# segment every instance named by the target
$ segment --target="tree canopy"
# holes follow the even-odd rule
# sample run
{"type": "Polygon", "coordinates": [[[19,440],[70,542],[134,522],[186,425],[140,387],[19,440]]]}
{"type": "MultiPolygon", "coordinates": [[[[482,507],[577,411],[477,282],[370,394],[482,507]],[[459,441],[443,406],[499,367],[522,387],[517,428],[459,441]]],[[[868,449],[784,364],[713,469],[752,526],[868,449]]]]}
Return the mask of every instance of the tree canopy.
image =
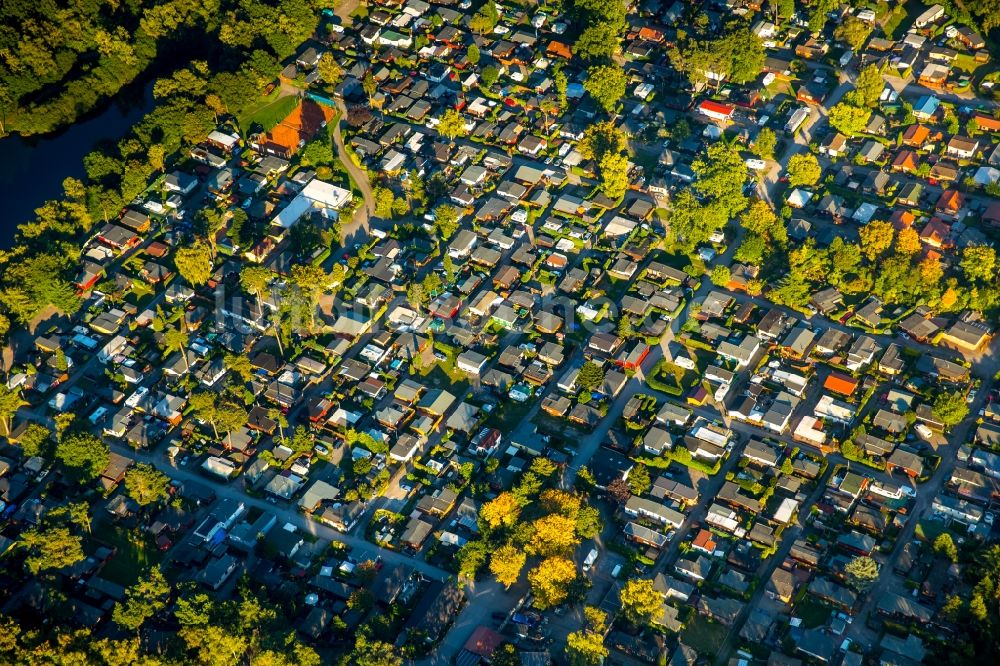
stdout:
{"type": "Polygon", "coordinates": [[[814,185],[818,182],[821,175],[821,168],[815,156],[808,153],[799,153],[791,157],[786,168],[789,184],[793,187],[806,186],[810,186],[814,185]]]}
{"type": "Polygon", "coordinates": [[[614,111],[620,99],[625,95],[627,78],[623,70],[619,67],[608,65],[598,65],[588,69],[588,76],[584,83],[584,88],[605,112],[610,113],[614,111]]]}
{"type": "Polygon", "coordinates": [[[142,507],[167,498],[170,480],[167,476],[148,463],[139,463],[130,468],[125,475],[125,487],[129,496],[142,507]]]}
{"type": "Polygon", "coordinates": [[[56,446],[55,457],[74,475],[82,481],[89,481],[98,477],[101,472],[105,469],[110,461],[110,450],[107,444],[97,437],[89,433],[83,432],[72,432],[66,434],[56,446]]]}

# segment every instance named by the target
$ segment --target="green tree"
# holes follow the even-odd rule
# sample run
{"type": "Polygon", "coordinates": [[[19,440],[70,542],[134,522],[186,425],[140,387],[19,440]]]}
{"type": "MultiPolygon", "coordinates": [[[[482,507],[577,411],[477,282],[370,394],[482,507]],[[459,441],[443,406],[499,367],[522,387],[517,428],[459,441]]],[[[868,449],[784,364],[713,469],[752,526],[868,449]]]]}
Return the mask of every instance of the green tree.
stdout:
{"type": "Polygon", "coordinates": [[[812,154],[806,153],[799,153],[791,157],[786,170],[789,182],[792,187],[809,186],[815,185],[819,180],[822,170],[816,158],[812,154]]]}
{"type": "Polygon", "coordinates": [[[599,162],[607,153],[615,154],[624,152],[627,147],[626,137],[623,131],[610,121],[604,121],[589,125],[585,130],[582,138],[578,145],[581,155],[586,159],[591,159],[599,162]]]}
{"type": "Polygon", "coordinates": [[[456,555],[456,559],[459,565],[459,575],[469,579],[474,579],[479,571],[486,565],[489,554],[488,544],[483,541],[470,541],[461,547],[456,555]]]}
{"type": "Polygon", "coordinates": [[[991,283],[995,281],[996,277],[997,257],[995,249],[989,246],[968,245],[961,252],[960,266],[967,279],[973,282],[991,283]]]}
{"type": "Polygon", "coordinates": [[[934,540],[933,547],[935,553],[946,558],[952,562],[957,562],[958,558],[958,550],[951,536],[948,532],[943,532],[934,540]]]}
{"type": "Polygon", "coordinates": [[[317,66],[320,78],[326,83],[331,85],[337,85],[342,78],[344,73],[343,69],[337,61],[333,53],[328,51],[321,56],[317,66]]]}
{"type": "Polygon", "coordinates": [[[661,612],[664,598],[655,590],[651,579],[629,579],[620,591],[620,601],[625,617],[634,624],[647,624],[661,612]]]}
{"type": "Polygon", "coordinates": [[[592,391],[598,388],[604,381],[604,373],[599,366],[591,361],[585,361],[581,367],[577,376],[576,385],[580,389],[588,391],[592,391]]]}
{"type": "Polygon", "coordinates": [[[745,161],[736,145],[721,141],[710,146],[703,157],[695,160],[693,168],[698,177],[694,184],[695,190],[709,199],[709,205],[717,208],[728,217],[735,216],[745,209],[748,202],[742,190],[749,174],[745,161]]]}
{"type": "Polygon", "coordinates": [[[725,206],[700,201],[689,187],[678,192],[671,201],[669,214],[670,236],[679,252],[690,253],[701,244],[707,241],[714,232],[724,227],[730,216],[725,206]]]}
{"type": "Polygon", "coordinates": [[[469,63],[473,66],[475,66],[479,63],[481,55],[480,50],[477,45],[471,44],[468,48],[466,54],[467,59],[469,63]]]}
{"type": "Polygon", "coordinates": [[[980,23],[980,27],[984,35],[987,33],[1000,26],[1000,3],[995,0],[968,0],[962,4],[980,23]]]}
{"type": "Polygon", "coordinates": [[[146,576],[141,577],[138,582],[127,590],[125,600],[115,604],[112,614],[113,621],[124,629],[135,632],[139,630],[146,621],[164,609],[170,594],[170,587],[158,566],[154,566],[149,569],[146,576]]]}
{"type": "Polygon", "coordinates": [[[855,52],[859,50],[864,44],[871,32],[872,26],[866,21],[859,19],[853,15],[847,15],[834,31],[834,38],[847,44],[855,52]]]}
{"type": "Polygon", "coordinates": [[[110,462],[110,450],[108,445],[94,435],[84,432],[73,432],[65,435],[56,446],[55,457],[75,476],[80,480],[85,482],[97,478],[110,462]]]}
{"type": "Polygon", "coordinates": [[[603,528],[603,522],[599,510],[591,506],[582,506],[576,516],[576,532],[578,536],[583,539],[587,539],[596,538],[603,528]]]}
{"type": "Polygon", "coordinates": [[[226,353],[223,360],[223,364],[226,369],[244,383],[250,382],[254,375],[254,369],[248,357],[244,354],[240,354],[226,353]]]}
{"type": "Polygon", "coordinates": [[[457,232],[459,225],[459,210],[455,207],[449,204],[440,204],[434,211],[434,225],[437,230],[438,237],[442,241],[447,241],[457,232]]]}
{"type": "Polygon", "coordinates": [[[142,507],[169,498],[170,481],[168,477],[153,466],[146,463],[139,463],[130,468],[125,475],[125,486],[127,494],[142,507]]]}
{"type": "Polygon", "coordinates": [[[327,274],[323,268],[313,264],[293,265],[290,275],[290,282],[305,298],[309,306],[310,330],[315,330],[315,314],[322,296],[331,286],[331,275],[327,274]]]}
{"type": "Polygon", "coordinates": [[[625,95],[627,78],[623,70],[619,67],[608,65],[598,65],[588,69],[588,75],[583,87],[606,113],[613,112],[620,99],[625,95]]]}
{"type": "Polygon", "coordinates": [[[773,130],[766,128],[761,129],[753,143],[753,150],[761,159],[766,160],[773,159],[775,150],[777,143],[777,137],[773,130]]]}
{"type": "Polygon", "coordinates": [[[867,126],[871,113],[868,109],[856,107],[842,102],[829,109],[828,120],[830,125],[848,137],[853,137],[864,132],[867,126]]]}
{"type": "Polygon", "coordinates": [[[850,585],[860,592],[868,590],[878,578],[879,574],[879,566],[873,558],[865,556],[856,556],[845,565],[845,571],[850,585]]]}
{"type": "Polygon", "coordinates": [[[719,87],[726,80],[736,83],[747,83],[758,77],[764,66],[765,55],[762,41],[744,25],[714,38],[705,40],[687,39],[682,40],[679,46],[669,52],[670,58],[675,67],[687,75],[692,84],[712,83],[719,87]]]}
{"type": "Polygon", "coordinates": [[[485,2],[481,7],[479,11],[473,15],[468,24],[470,29],[479,34],[484,35],[492,31],[496,26],[499,20],[499,14],[495,4],[491,2],[485,2]]]}
{"type": "Polygon", "coordinates": [[[710,274],[710,279],[713,284],[720,287],[725,287],[729,282],[731,278],[731,271],[728,265],[718,264],[712,267],[712,270],[710,274]]]}
{"type": "Polygon", "coordinates": [[[80,537],[72,534],[67,527],[30,528],[21,533],[19,544],[29,552],[24,562],[28,569],[34,576],[44,571],[71,566],[81,561],[85,558],[80,537]]]}
{"type": "Polygon", "coordinates": [[[350,664],[360,666],[402,666],[404,661],[392,643],[370,639],[360,632],[356,638],[355,647],[350,656],[350,664]]]}
{"type": "Polygon", "coordinates": [[[932,412],[935,417],[947,427],[952,427],[958,424],[966,418],[969,412],[969,407],[962,393],[958,391],[952,392],[942,391],[935,398],[932,405],[932,412]]]}
{"type": "Polygon", "coordinates": [[[863,108],[870,108],[878,102],[885,85],[881,70],[877,65],[871,64],[861,70],[855,82],[855,89],[847,94],[844,98],[852,105],[863,108]]]}
{"type": "Polygon", "coordinates": [[[242,289],[247,293],[254,296],[257,300],[257,305],[259,309],[263,308],[261,302],[266,299],[269,292],[269,286],[273,275],[270,270],[262,266],[249,264],[242,267],[240,274],[240,284],[242,289]]]}
{"type": "Polygon", "coordinates": [[[26,458],[38,456],[45,458],[49,457],[52,440],[52,434],[50,430],[44,426],[36,423],[30,423],[17,441],[21,447],[23,453],[26,458]]]}
{"type": "Polygon", "coordinates": [[[594,631],[582,630],[568,634],[565,650],[568,663],[572,666],[599,666],[604,663],[610,651],[605,647],[602,635],[594,631]]]}
{"type": "Polygon", "coordinates": [[[206,284],[212,272],[212,251],[209,245],[201,241],[193,243],[189,246],[180,248],[176,251],[174,262],[179,274],[193,287],[199,287],[206,284]]]}
{"type": "Polygon", "coordinates": [[[162,342],[163,348],[168,352],[180,354],[184,363],[186,372],[190,370],[187,347],[189,338],[188,333],[180,328],[169,328],[163,332],[162,342]]]}
{"type": "Polygon", "coordinates": [[[391,219],[393,215],[393,205],[395,200],[395,196],[392,190],[383,186],[376,186],[373,190],[373,196],[375,200],[375,209],[374,213],[376,217],[387,219],[391,219]]]}
{"type": "Polygon", "coordinates": [[[629,186],[629,162],[627,156],[619,153],[607,153],[600,160],[599,164],[602,183],[602,188],[609,199],[617,200],[623,197],[629,186]]]}
{"type": "Polygon", "coordinates": [[[72,502],[49,510],[45,517],[55,520],[60,520],[64,519],[70,523],[78,526],[86,532],[90,534],[92,527],[92,521],[89,504],[83,500],[79,502],[72,502]]]}
{"type": "Polygon", "coordinates": [[[617,28],[614,24],[604,21],[600,21],[585,27],[575,42],[573,49],[575,55],[586,61],[609,61],[620,49],[621,38],[617,28]]]}
{"type": "Polygon", "coordinates": [[[492,65],[488,65],[483,68],[480,74],[480,81],[484,89],[488,90],[498,81],[500,73],[498,69],[492,65]]]}
{"type": "Polygon", "coordinates": [[[649,471],[646,465],[640,463],[634,466],[629,472],[627,480],[630,490],[633,495],[640,496],[647,492],[651,488],[652,483],[649,471]]]}
{"type": "Polygon", "coordinates": [[[20,392],[20,387],[9,388],[6,382],[0,382],[0,422],[3,426],[4,431],[4,435],[9,435],[11,431],[12,421],[21,405],[25,404],[20,392]]]}

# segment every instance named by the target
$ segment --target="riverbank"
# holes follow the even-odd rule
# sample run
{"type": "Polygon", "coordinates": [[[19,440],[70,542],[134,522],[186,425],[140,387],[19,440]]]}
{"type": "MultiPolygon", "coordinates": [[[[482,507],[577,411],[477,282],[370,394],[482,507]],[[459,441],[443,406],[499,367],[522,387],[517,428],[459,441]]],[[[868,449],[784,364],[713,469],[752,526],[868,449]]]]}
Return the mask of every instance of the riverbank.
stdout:
{"type": "Polygon", "coordinates": [[[48,200],[62,197],[62,182],[69,177],[82,179],[84,175],[83,157],[101,141],[118,141],[147,113],[155,106],[152,91],[152,82],[147,82],[143,87],[119,98],[95,115],[54,134],[37,137],[22,137],[15,134],[0,139],[0,201],[4,202],[0,217],[0,248],[6,249],[12,245],[17,226],[31,219],[35,210],[48,200]]]}

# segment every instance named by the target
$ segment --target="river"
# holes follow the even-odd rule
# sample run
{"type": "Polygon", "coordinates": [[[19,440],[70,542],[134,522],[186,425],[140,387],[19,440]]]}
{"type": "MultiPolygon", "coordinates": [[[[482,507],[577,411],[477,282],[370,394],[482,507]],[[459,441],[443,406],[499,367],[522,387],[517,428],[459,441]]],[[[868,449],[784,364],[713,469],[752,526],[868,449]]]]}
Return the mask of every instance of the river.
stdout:
{"type": "Polygon", "coordinates": [[[84,178],[83,158],[99,141],[120,139],[129,128],[154,107],[151,83],[140,88],[122,91],[111,103],[67,128],[50,135],[23,138],[18,135],[11,135],[0,139],[0,248],[10,248],[18,225],[31,219],[34,210],[48,200],[62,196],[62,181],[68,177],[84,178]]]}

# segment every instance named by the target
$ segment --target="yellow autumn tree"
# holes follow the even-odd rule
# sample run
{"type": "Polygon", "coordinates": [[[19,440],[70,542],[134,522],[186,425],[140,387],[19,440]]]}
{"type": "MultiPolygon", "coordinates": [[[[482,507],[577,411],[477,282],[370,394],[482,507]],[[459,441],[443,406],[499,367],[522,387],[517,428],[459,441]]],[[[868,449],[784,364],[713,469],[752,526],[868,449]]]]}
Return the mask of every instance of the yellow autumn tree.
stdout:
{"type": "Polygon", "coordinates": [[[497,529],[504,526],[509,527],[515,524],[520,516],[521,504],[515,496],[508,492],[504,492],[494,499],[486,503],[481,507],[479,517],[491,529],[497,529]]]}
{"type": "Polygon", "coordinates": [[[508,543],[494,551],[490,561],[490,570],[494,575],[499,583],[503,584],[506,588],[510,588],[518,579],[526,560],[526,555],[524,551],[508,543]]]}
{"type": "Polygon", "coordinates": [[[564,557],[552,557],[544,560],[537,566],[529,572],[528,577],[532,592],[536,599],[535,603],[541,608],[545,608],[561,604],[567,599],[569,586],[576,580],[577,574],[576,567],[572,560],[564,557]]]}
{"type": "Polygon", "coordinates": [[[557,514],[550,514],[533,522],[533,534],[528,544],[528,552],[545,557],[568,554],[577,544],[575,519],[557,514]]]}
{"type": "Polygon", "coordinates": [[[627,619],[635,624],[647,624],[662,611],[663,596],[655,590],[651,579],[629,579],[621,589],[620,598],[622,609],[627,619]]]}
{"type": "Polygon", "coordinates": [[[549,489],[540,494],[539,500],[542,508],[547,514],[558,514],[574,520],[580,510],[581,504],[580,498],[572,493],[563,490],[555,489],[549,489]]]}
{"type": "Polygon", "coordinates": [[[901,254],[911,256],[918,253],[921,249],[921,244],[918,232],[911,227],[907,227],[899,232],[896,239],[896,250],[901,254]]]}
{"type": "Polygon", "coordinates": [[[880,220],[873,220],[859,229],[861,251],[869,261],[874,261],[891,247],[893,242],[894,230],[893,226],[888,222],[880,220]]]}

